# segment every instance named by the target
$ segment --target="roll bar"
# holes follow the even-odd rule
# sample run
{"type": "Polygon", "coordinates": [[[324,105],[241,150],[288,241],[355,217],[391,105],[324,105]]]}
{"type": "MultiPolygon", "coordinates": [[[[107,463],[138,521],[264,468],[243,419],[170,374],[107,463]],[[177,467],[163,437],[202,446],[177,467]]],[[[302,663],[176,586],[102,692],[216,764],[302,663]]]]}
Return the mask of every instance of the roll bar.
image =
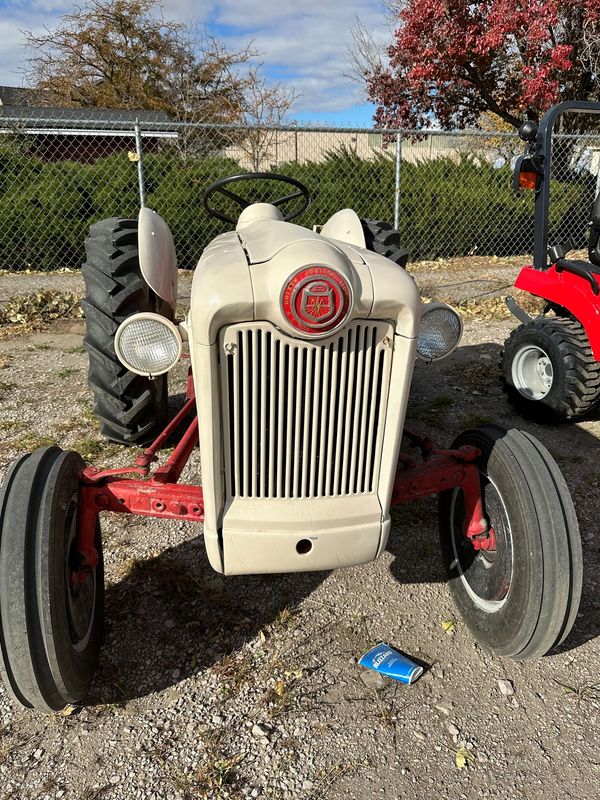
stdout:
{"type": "Polygon", "coordinates": [[[564,101],[553,106],[543,116],[539,126],[535,144],[536,153],[544,166],[539,187],[536,192],[535,203],[534,264],[534,268],[543,270],[548,267],[548,231],[550,187],[550,168],[552,153],[552,135],[557,119],[566,112],[600,114],[600,103],[581,101],[564,101]]]}

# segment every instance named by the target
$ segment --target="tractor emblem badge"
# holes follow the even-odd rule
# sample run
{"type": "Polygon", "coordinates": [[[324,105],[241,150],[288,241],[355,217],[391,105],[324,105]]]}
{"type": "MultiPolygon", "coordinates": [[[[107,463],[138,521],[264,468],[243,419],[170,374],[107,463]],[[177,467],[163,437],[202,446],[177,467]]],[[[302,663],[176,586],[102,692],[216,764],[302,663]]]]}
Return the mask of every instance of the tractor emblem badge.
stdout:
{"type": "Polygon", "coordinates": [[[333,290],[327,282],[323,281],[315,281],[304,286],[302,290],[301,307],[304,314],[316,320],[327,318],[334,312],[333,290]]]}
{"type": "Polygon", "coordinates": [[[323,266],[311,266],[299,270],[291,276],[282,293],[281,302],[284,315],[289,323],[298,330],[306,334],[319,335],[330,333],[345,323],[352,306],[352,295],[350,286],[344,277],[333,269],[323,266]]]}

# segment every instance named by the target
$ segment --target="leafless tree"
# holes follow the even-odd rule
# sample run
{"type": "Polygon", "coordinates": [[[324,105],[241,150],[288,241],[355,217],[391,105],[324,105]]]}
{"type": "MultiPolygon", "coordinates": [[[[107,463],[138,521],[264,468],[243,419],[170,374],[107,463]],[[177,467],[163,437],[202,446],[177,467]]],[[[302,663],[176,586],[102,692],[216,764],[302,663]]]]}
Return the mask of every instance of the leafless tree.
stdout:
{"type": "Polygon", "coordinates": [[[287,113],[298,98],[297,93],[292,89],[288,89],[280,84],[270,85],[258,75],[258,71],[254,69],[250,71],[251,80],[246,90],[243,119],[244,123],[249,127],[240,141],[239,148],[252,164],[252,169],[257,172],[269,168],[272,162],[277,160],[277,148],[290,139],[290,134],[272,128],[284,124],[287,113]]]}

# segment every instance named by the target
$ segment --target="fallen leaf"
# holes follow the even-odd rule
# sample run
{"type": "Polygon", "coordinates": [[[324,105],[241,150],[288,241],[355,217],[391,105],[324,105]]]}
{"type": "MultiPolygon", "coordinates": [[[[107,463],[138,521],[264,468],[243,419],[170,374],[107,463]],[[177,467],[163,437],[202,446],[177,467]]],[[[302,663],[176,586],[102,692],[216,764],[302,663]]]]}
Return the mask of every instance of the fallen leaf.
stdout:
{"type": "Polygon", "coordinates": [[[455,623],[452,619],[448,619],[441,622],[441,626],[445,632],[454,631],[455,629],[455,623]]]}
{"type": "Polygon", "coordinates": [[[57,713],[57,716],[65,717],[71,715],[76,711],[77,707],[72,705],[67,705],[66,707],[61,710],[57,713]]]}
{"type": "Polygon", "coordinates": [[[464,747],[461,747],[455,754],[455,762],[458,769],[463,769],[475,760],[475,756],[471,751],[464,747]]]}

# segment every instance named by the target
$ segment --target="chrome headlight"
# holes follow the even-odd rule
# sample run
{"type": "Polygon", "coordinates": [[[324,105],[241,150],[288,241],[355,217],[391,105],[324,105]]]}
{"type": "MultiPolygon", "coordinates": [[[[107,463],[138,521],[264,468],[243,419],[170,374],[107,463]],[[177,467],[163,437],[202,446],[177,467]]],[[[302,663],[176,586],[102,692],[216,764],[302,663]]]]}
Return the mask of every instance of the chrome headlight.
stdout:
{"type": "Polygon", "coordinates": [[[461,339],[463,328],[461,316],[448,305],[441,303],[430,303],[423,306],[417,346],[417,353],[419,357],[428,362],[439,360],[449,355],[456,347],[461,339]]]}
{"type": "Polygon", "coordinates": [[[132,315],[122,322],[115,335],[115,350],[118,358],[127,369],[134,373],[151,377],[165,373],[174,367],[182,354],[182,336],[176,325],[161,315],[149,312],[145,312],[132,315]]]}

